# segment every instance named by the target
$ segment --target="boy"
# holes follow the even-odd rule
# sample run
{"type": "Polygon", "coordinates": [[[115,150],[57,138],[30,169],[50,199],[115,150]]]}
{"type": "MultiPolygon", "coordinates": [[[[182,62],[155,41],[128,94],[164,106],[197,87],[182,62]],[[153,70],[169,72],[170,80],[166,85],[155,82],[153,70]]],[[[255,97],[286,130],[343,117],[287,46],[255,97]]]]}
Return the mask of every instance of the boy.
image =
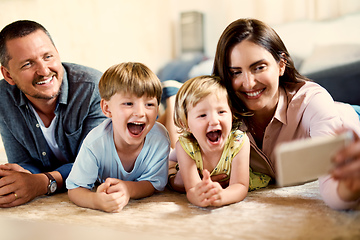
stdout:
{"type": "Polygon", "coordinates": [[[85,139],[66,183],[70,200],[79,206],[102,210],[108,212],[119,212],[128,202],[130,198],[137,199],[152,195],[155,190],[163,190],[167,182],[168,164],[168,156],[170,148],[170,143],[167,131],[162,125],[156,122],[162,91],[160,81],[151,70],[141,63],[124,63],[110,67],[102,76],[99,83],[99,91],[102,99],[100,104],[103,112],[109,118],[91,131],[85,139]],[[101,183],[95,191],[91,191],[97,179],[101,183]]]}

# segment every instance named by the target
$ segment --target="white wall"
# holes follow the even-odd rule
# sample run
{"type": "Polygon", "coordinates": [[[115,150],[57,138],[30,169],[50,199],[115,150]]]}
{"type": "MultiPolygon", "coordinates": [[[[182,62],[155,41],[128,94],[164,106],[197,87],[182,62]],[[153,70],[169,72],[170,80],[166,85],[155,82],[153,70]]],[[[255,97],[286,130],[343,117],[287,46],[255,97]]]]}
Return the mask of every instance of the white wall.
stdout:
{"type": "Polygon", "coordinates": [[[51,34],[59,51],[63,61],[74,62],[93,67],[103,71],[114,64],[125,61],[138,61],[147,64],[155,73],[166,63],[179,54],[178,30],[179,14],[184,11],[199,11],[204,13],[205,47],[207,55],[213,55],[219,35],[229,23],[238,18],[245,17],[253,17],[258,18],[272,25],[283,23],[308,19],[313,20],[321,20],[340,16],[349,12],[360,11],[360,1],[356,0],[130,0],[11,0],[0,0],[0,29],[11,22],[20,19],[29,19],[37,21],[45,26],[51,34]]]}

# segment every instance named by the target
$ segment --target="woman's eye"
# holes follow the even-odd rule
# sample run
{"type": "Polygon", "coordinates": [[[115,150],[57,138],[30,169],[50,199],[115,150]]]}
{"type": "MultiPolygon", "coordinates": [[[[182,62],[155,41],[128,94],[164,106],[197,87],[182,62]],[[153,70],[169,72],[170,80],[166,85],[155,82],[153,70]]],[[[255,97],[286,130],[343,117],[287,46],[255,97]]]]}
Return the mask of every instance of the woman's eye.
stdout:
{"type": "Polygon", "coordinates": [[[256,72],[260,72],[266,69],[266,65],[261,65],[257,66],[254,70],[256,72]]]}
{"type": "Polygon", "coordinates": [[[232,76],[236,76],[241,74],[243,72],[239,71],[232,71],[230,72],[232,76]]]}

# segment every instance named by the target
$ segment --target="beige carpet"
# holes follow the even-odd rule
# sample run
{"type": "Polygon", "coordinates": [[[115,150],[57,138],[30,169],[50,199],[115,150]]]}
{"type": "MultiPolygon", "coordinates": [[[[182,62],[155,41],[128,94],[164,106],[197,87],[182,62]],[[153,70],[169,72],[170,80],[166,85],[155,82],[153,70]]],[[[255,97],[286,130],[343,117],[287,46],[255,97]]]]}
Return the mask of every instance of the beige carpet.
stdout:
{"type": "MultiPolygon", "coordinates": [[[[192,205],[188,202],[185,195],[172,192],[168,190],[140,200],[132,200],[120,213],[112,214],[78,207],[69,201],[66,193],[48,197],[40,197],[27,204],[9,209],[0,209],[0,239],[49,239],[53,240],[60,239],[178,239],[271,239],[360,239],[360,211],[335,211],[330,209],[322,202],[318,190],[318,182],[317,181],[298,186],[281,188],[272,187],[249,193],[246,199],[239,203],[219,208],[199,208],[192,205]]],[[[0,160],[5,159],[2,147],[0,160]]]]}

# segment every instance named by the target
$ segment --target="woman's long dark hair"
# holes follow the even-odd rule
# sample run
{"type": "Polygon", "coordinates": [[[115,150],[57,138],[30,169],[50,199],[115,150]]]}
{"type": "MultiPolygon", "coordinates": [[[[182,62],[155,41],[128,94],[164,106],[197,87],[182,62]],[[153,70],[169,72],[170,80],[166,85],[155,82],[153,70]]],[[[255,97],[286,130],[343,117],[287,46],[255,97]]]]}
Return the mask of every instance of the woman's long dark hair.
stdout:
{"type": "Polygon", "coordinates": [[[220,77],[227,89],[234,108],[238,113],[247,113],[246,107],[244,105],[237,97],[232,87],[232,81],[229,69],[230,65],[230,52],[233,47],[244,40],[247,40],[256,44],[264,48],[271,54],[278,63],[282,58],[286,64],[285,72],[279,79],[279,85],[283,86],[287,84],[295,83],[310,80],[303,76],[295,69],[294,63],[287,50],[283,42],[276,32],[271,27],[259,20],[255,19],[240,19],[231,23],[223,32],[218,42],[215,57],[213,69],[213,74],[220,77]]]}

